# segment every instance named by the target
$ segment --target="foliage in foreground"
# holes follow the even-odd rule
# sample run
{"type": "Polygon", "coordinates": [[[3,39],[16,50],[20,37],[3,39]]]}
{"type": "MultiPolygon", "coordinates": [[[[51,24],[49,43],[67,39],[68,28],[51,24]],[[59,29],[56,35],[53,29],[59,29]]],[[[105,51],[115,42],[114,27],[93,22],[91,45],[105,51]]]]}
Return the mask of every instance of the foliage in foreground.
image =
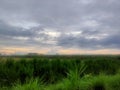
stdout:
{"type": "MultiPolygon", "coordinates": [[[[59,82],[55,84],[48,84],[40,83],[43,82],[38,80],[40,79],[32,79],[28,82],[27,82],[24,84],[17,83],[17,84],[10,88],[1,88],[0,90],[120,90],[120,77],[119,73],[118,75],[112,75],[112,76],[101,74],[102,75],[95,76],[87,75],[81,78],[77,76],[76,78],[72,77],[68,77],[59,82]]],[[[71,73],[72,75],[74,74],[72,73],[71,73]]]]}

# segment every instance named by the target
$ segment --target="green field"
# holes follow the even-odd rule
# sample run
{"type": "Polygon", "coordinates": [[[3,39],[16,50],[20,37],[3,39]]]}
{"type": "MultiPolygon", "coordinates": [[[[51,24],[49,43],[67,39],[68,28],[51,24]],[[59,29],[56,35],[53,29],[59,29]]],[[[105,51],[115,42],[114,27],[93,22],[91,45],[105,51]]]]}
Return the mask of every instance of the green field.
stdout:
{"type": "Polygon", "coordinates": [[[120,56],[118,55],[114,56],[106,55],[98,55],[94,56],[90,55],[83,55],[79,56],[79,55],[68,56],[60,55],[62,56],[57,55],[53,56],[46,56],[42,55],[44,56],[1,56],[0,59],[0,90],[120,90],[120,56]]]}

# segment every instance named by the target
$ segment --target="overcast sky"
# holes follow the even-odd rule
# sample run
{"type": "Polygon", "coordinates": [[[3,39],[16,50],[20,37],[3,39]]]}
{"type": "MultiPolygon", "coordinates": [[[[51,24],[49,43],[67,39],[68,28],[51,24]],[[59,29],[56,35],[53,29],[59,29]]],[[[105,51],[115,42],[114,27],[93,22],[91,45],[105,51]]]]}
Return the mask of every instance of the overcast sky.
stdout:
{"type": "Polygon", "coordinates": [[[18,54],[22,54],[30,52],[34,52],[46,54],[53,54],[57,53],[64,54],[120,54],[120,0],[0,0],[0,52],[2,53],[11,54],[15,53],[18,54]]]}

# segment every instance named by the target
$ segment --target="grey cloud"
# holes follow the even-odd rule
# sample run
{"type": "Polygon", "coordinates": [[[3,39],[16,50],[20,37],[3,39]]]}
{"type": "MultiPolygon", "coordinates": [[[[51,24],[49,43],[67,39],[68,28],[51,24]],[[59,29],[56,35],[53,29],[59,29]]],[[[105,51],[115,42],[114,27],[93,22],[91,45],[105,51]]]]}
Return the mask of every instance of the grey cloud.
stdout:
{"type": "MultiPolygon", "coordinates": [[[[118,33],[120,33],[120,11],[119,13],[120,7],[120,1],[118,0],[90,0],[90,3],[89,0],[78,0],[0,0],[0,35],[1,39],[0,40],[10,40],[10,38],[12,42],[16,40],[12,37],[28,37],[28,40],[25,41],[20,40],[16,41],[16,45],[22,42],[24,42],[24,45],[32,45],[36,46],[37,45],[44,46],[48,47],[49,45],[65,47],[71,47],[89,49],[113,48],[115,48],[120,49],[120,44],[119,40],[120,38],[118,33]],[[10,23],[15,22],[12,24],[14,24],[22,21],[31,22],[40,24],[40,26],[38,26],[28,29],[23,30],[23,28],[19,26],[19,27],[10,25],[10,23]],[[46,28],[50,28],[54,31],[56,32],[60,32],[61,34],[60,36],[56,38],[52,38],[52,37],[44,33],[46,28]],[[82,35],[73,36],[72,34],[68,35],[65,33],[74,32],[76,31],[81,31],[82,33],[81,32],[82,35]],[[95,37],[97,36],[101,36],[102,38],[98,40],[99,39],[93,38],[86,38],[89,37],[95,37]],[[57,43],[53,44],[52,45],[52,40],[53,42],[55,41],[57,43]],[[107,36],[103,37],[105,33],[107,36]],[[34,39],[38,38],[38,40],[34,39]]],[[[6,41],[8,45],[10,42],[6,41]]]]}
{"type": "Polygon", "coordinates": [[[99,39],[92,37],[94,38],[88,38],[93,35],[93,36],[97,36],[97,33],[93,34],[92,32],[92,34],[87,32],[87,34],[85,33],[81,36],[82,35],[77,36],[67,35],[63,35],[59,38],[58,39],[58,46],[62,46],[66,48],[75,48],[90,49],[94,49],[92,50],[97,49],[101,49],[105,48],[110,49],[120,49],[120,42],[119,38],[120,40],[120,36],[119,34],[109,35],[105,37],[101,38],[103,39],[99,39]],[[87,36],[84,36],[85,35],[87,36]]]}
{"type": "Polygon", "coordinates": [[[0,35],[7,36],[32,36],[34,34],[28,30],[23,30],[22,28],[14,27],[13,27],[9,25],[4,22],[1,21],[0,24],[0,35]]]}
{"type": "Polygon", "coordinates": [[[10,26],[10,25],[2,21],[0,21],[0,43],[1,45],[10,46],[40,46],[44,45],[42,46],[47,46],[51,44],[45,42],[49,41],[48,40],[52,39],[49,35],[45,34],[43,27],[36,27],[29,29],[25,29],[17,27],[10,26]],[[36,40],[37,39],[39,40],[36,40]]]}
{"type": "Polygon", "coordinates": [[[58,45],[61,46],[68,48],[77,48],[88,49],[92,49],[96,48],[97,44],[96,41],[98,40],[94,39],[91,39],[91,40],[84,38],[86,37],[81,36],[77,37],[69,35],[68,36],[66,35],[62,35],[62,37],[58,39],[58,45]],[[93,45],[94,45],[94,46],[93,47],[93,45]]]}
{"type": "Polygon", "coordinates": [[[102,43],[101,42],[102,46],[111,48],[115,48],[120,49],[120,42],[119,38],[120,40],[120,35],[118,34],[114,34],[116,35],[112,35],[108,37],[101,41],[102,43]]]}

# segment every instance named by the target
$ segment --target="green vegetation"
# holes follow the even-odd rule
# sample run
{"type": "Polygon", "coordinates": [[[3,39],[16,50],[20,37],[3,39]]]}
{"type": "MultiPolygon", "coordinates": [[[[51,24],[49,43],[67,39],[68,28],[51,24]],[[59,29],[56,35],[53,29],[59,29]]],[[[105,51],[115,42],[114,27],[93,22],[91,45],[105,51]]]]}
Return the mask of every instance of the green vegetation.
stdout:
{"type": "Polygon", "coordinates": [[[28,56],[24,56],[0,57],[0,90],[120,90],[120,56],[79,56],[75,55],[77,56],[31,56],[33,57],[28,56]]]}

